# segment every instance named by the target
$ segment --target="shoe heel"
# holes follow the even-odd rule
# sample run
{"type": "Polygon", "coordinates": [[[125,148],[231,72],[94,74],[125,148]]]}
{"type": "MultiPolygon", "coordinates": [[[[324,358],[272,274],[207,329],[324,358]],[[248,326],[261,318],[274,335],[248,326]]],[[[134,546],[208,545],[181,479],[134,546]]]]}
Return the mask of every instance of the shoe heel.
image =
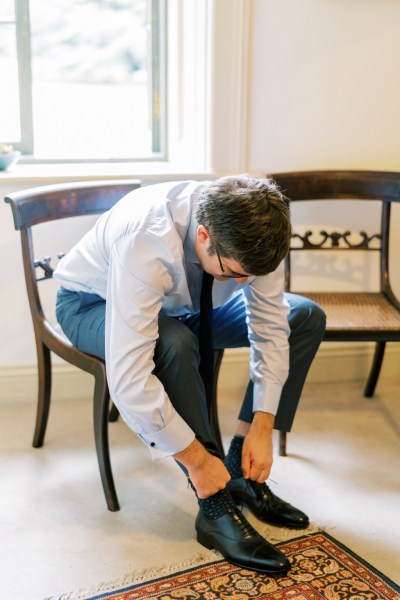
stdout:
{"type": "Polygon", "coordinates": [[[198,532],[197,535],[197,541],[202,545],[208,549],[213,549],[213,546],[209,541],[203,534],[198,532]]]}

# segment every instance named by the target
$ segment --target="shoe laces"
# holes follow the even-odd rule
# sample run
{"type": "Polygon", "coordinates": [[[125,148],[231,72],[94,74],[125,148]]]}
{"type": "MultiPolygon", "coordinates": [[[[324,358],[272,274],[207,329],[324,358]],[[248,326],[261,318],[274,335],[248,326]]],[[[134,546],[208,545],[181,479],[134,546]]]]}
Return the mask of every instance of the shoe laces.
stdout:
{"type": "Polygon", "coordinates": [[[247,485],[250,485],[256,492],[259,498],[267,501],[270,507],[276,509],[283,508],[281,507],[288,506],[286,502],[274,494],[266,483],[267,482],[261,483],[257,482],[248,480],[247,485]]]}
{"type": "Polygon", "coordinates": [[[245,517],[241,511],[236,505],[231,495],[228,490],[224,490],[225,494],[227,511],[233,518],[245,537],[253,537],[257,532],[248,521],[245,517]]]}
{"type": "Polygon", "coordinates": [[[256,481],[251,480],[247,480],[246,485],[253,488],[261,497],[265,495],[271,496],[272,493],[266,482],[260,483],[256,481]]]}

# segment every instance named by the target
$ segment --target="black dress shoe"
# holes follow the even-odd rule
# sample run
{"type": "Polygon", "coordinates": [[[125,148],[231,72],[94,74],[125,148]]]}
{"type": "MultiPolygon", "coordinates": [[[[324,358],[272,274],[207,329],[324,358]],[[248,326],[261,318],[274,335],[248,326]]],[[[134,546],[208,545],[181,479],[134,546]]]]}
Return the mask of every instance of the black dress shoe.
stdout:
{"type": "Polygon", "coordinates": [[[281,499],[274,494],[265,483],[261,484],[251,480],[247,480],[242,477],[230,480],[227,487],[237,505],[243,505],[250,509],[253,514],[261,520],[267,523],[294,529],[301,529],[306,528],[309,524],[309,520],[306,514],[281,499]]]}
{"type": "Polygon", "coordinates": [[[270,574],[285,574],[290,567],[289,559],[279,550],[264,539],[249,523],[232,501],[227,510],[227,513],[215,519],[208,518],[199,512],[195,524],[197,535],[197,540],[204,546],[209,549],[213,548],[218,550],[228,562],[244,568],[270,574]]]}

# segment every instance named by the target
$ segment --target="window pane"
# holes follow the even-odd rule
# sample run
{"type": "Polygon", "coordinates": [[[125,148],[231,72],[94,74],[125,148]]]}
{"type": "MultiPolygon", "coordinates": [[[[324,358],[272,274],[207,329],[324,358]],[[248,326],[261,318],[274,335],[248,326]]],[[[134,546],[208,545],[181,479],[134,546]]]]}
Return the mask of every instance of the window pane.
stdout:
{"type": "Polygon", "coordinates": [[[20,109],[19,102],[18,71],[16,47],[16,30],[14,24],[10,24],[0,23],[0,65],[1,83],[0,106],[0,143],[7,142],[15,143],[20,141],[20,109]]]}
{"type": "Polygon", "coordinates": [[[147,0],[47,0],[31,0],[32,67],[35,146],[35,156],[45,158],[99,158],[150,157],[152,153],[151,146],[151,91],[149,67],[151,60],[149,56],[149,13],[147,0]]]}
{"type": "Polygon", "coordinates": [[[7,20],[14,20],[15,18],[15,5],[14,0],[1,0],[0,7],[0,21],[7,20]]]}

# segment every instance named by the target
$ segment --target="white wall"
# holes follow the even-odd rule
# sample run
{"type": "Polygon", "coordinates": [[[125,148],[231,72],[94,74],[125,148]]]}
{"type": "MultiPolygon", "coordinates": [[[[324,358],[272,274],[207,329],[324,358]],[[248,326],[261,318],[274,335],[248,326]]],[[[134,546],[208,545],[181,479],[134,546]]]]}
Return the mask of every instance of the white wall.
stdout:
{"type": "Polygon", "coordinates": [[[1,184],[1,172],[0,174],[0,279],[1,283],[0,302],[0,367],[19,364],[33,364],[35,360],[34,347],[34,341],[23,277],[22,263],[18,237],[14,229],[11,211],[8,205],[5,205],[2,199],[7,193],[23,188],[19,185],[9,186],[1,184]]]}
{"type": "Polygon", "coordinates": [[[400,170],[400,3],[396,0],[254,0],[252,47],[252,76],[250,126],[249,163],[252,169],[271,172],[277,171],[325,168],[350,168],[392,170],[400,170]]]}

